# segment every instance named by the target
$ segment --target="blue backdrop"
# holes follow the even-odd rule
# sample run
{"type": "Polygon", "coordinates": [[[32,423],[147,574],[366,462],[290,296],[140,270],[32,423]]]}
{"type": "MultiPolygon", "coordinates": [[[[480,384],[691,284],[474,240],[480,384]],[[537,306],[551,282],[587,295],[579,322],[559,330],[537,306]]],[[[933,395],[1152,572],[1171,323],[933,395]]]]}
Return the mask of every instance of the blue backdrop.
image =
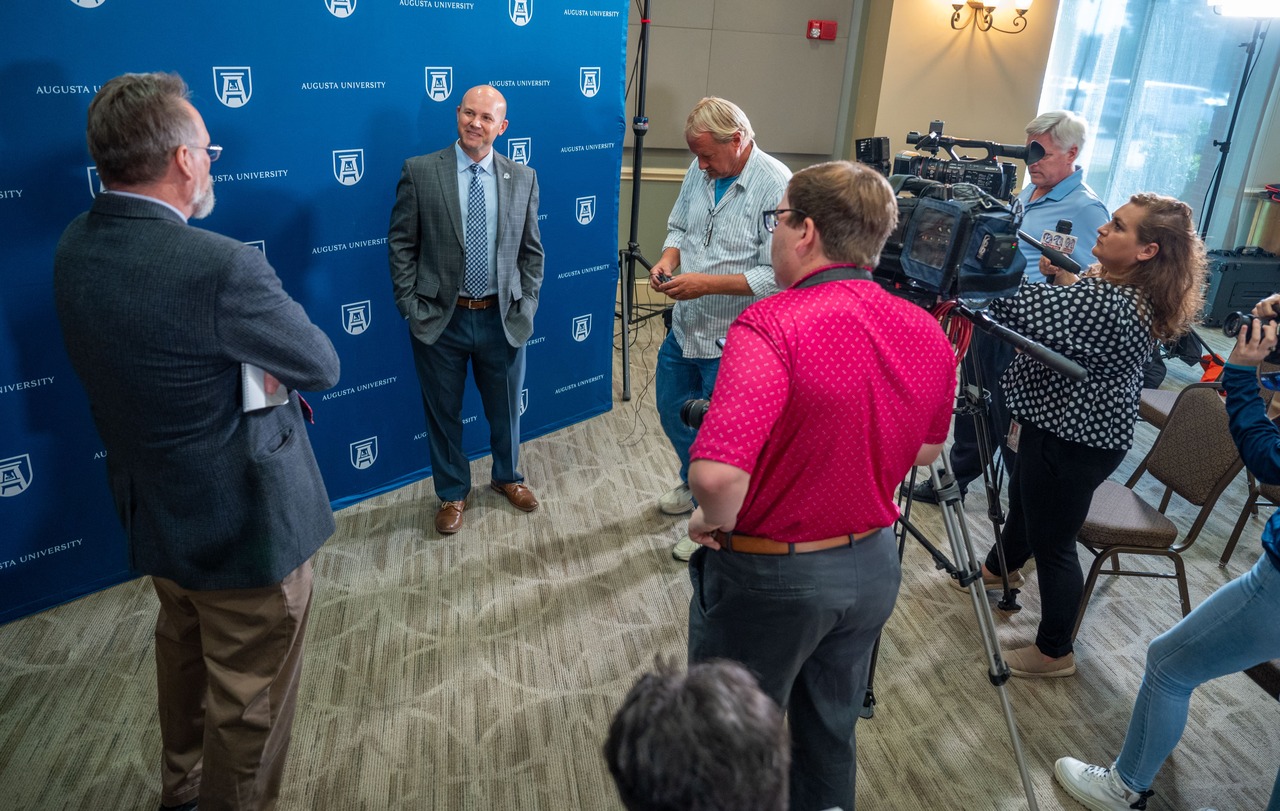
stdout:
{"type": "MultiPolygon", "coordinates": [[[[455,108],[467,88],[488,82],[507,97],[509,127],[494,149],[536,168],[541,186],[540,221],[548,261],[534,335],[529,342],[522,425],[525,440],[610,409],[612,328],[617,277],[617,214],[624,113],[626,0],[303,0],[280,4],[246,0],[198,3],[169,0],[10,0],[0,5],[0,30],[7,32],[0,60],[0,348],[0,623],[133,577],[105,482],[103,449],[63,349],[51,297],[51,257],[62,228],[89,205],[100,185],[84,144],[85,115],[92,96],[106,80],[123,72],[176,71],[186,79],[213,140],[226,150],[214,165],[217,209],[199,225],[262,248],[289,292],[331,337],[342,359],[342,381],[332,390],[307,394],[317,414],[312,440],[336,508],[430,475],[424,423],[406,328],[391,297],[385,234],[403,159],[447,146],[456,136],[455,108]]],[[[464,402],[465,444],[472,457],[487,453],[488,433],[474,388],[464,402]]]]}

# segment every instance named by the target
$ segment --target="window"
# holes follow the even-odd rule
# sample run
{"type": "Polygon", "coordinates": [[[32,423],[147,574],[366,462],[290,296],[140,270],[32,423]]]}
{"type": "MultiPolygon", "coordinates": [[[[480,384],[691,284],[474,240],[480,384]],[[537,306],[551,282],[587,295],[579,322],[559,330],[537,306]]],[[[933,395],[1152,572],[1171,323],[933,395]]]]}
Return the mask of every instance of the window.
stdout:
{"type": "MultiPolygon", "coordinates": [[[[1091,132],[1079,161],[1088,183],[1113,211],[1137,191],[1155,191],[1185,200],[1200,216],[1220,152],[1212,141],[1225,138],[1247,56],[1243,44],[1252,37],[1254,20],[1217,16],[1204,0],[1062,0],[1039,109],[1070,109],[1087,118],[1091,132]]],[[[1233,137],[1235,147],[1247,146],[1257,132],[1262,104],[1243,106],[1233,137]]],[[[1231,193],[1241,185],[1242,167],[1225,177],[1220,195],[1231,193]]]]}

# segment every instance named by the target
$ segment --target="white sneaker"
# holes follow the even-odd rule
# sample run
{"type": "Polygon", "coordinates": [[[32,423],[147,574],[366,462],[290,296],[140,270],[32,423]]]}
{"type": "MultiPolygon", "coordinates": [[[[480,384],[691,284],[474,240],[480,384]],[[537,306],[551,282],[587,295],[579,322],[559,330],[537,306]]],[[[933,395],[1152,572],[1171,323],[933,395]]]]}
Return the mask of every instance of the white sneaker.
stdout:
{"type": "Polygon", "coordinates": [[[689,561],[693,553],[699,548],[700,544],[691,540],[689,536],[685,535],[672,549],[672,555],[674,559],[685,562],[689,561]]]}
{"type": "Polygon", "coordinates": [[[687,484],[682,483],[660,497],[658,501],[659,509],[664,513],[670,515],[680,515],[691,513],[695,507],[691,491],[687,484]]]}
{"type": "Polygon", "coordinates": [[[1147,799],[1154,791],[1135,792],[1126,786],[1114,769],[1114,762],[1111,768],[1088,764],[1071,757],[1057,759],[1054,771],[1058,781],[1074,799],[1093,811],[1128,811],[1132,809],[1147,809],[1147,799]]]}

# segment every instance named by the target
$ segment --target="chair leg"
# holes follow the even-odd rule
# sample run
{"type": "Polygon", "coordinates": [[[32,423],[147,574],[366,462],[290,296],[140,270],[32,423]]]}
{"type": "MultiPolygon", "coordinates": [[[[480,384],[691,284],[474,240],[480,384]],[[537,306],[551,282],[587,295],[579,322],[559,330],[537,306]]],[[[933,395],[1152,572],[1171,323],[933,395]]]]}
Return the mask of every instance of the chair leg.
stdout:
{"type": "Polygon", "coordinates": [[[1112,560],[1113,567],[1117,566],[1116,554],[1111,550],[1106,550],[1096,555],[1085,581],[1075,621],[1070,638],[1074,644],[1082,623],[1087,606],[1093,591],[1102,566],[1108,559],[1112,560]]]}
{"type": "MultiPolygon", "coordinates": [[[[1251,495],[1257,494],[1257,484],[1252,472],[1246,468],[1248,491],[1251,495]]],[[[1259,514],[1255,497],[1251,506],[1247,507],[1248,512],[1255,517],[1259,514]]]]}
{"type": "Polygon", "coordinates": [[[1220,569],[1226,567],[1232,555],[1242,533],[1244,527],[1251,516],[1257,514],[1258,493],[1251,487],[1249,497],[1233,530],[1225,547],[1219,562],[1220,569]]]}
{"type": "Polygon", "coordinates": [[[1174,552],[1170,555],[1174,564],[1183,617],[1186,617],[1191,611],[1191,607],[1184,565],[1182,558],[1178,553],[1174,552]]]}
{"type": "Polygon", "coordinates": [[[1126,482],[1125,487],[1132,489],[1145,472],[1147,467],[1147,463],[1150,453],[1148,451],[1148,455],[1144,457],[1126,482]]]}

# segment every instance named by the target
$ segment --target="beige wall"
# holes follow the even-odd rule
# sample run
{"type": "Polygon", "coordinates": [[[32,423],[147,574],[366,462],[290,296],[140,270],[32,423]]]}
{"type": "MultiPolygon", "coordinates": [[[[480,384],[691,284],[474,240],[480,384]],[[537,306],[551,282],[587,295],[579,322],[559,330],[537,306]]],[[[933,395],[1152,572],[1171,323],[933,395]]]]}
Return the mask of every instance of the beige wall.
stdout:
{"type": "MultiPolygon", "coordinates": [[[[854,138],[888,136],[894,153],[907,148],[905,137],[910,130],[926,131],[932,119],[943,119],[949,136],[1018,144],[1025,142],[1024,126],[1036,113],[1058,9],[1058,0],[1036,0],[1028,13],[1026,30],[1017,34],[950,29],[951,0],[853,0],[848,27],[853,55],[849,76],[847,127],[849,143],[837,145],[833,157],[850,157],[854,138]]],[[[1258,72],[1248,90],[1271,100],[1259,133],[1236,133],[1234,153],[1249,159],[1246,187],[1280,181],[1280,77],[1258,72]]],[[[660,253],[666,218],[677,191],[673,183],[645,179],[642,190],[639,242],[644,253],[654,260],[660,253]]],[[[1228,245],[1244,244],[1257,200],[1251,195],[1239,206],[1224,186],[1213,219],[1230,223],[1238,236],[1221,240],[1228,245]]],[[[732,17],[720,14],[722,2],[741,13],[754,3],[773,9],[779,0],[689,0],[701,16],[696,20],[667,21],[677,27],[699,28],[708,25],[708,14],[729,21],[732,17]]],[[[686,168],[691,156],[679,149],[650,149],[645,149],[645,168],[686,168]]],[[[631,183],[624,178],[618,244],[626,245],[630,229],[631,183]]],[[[830,158],[833,154],[780,154],[780,158],[795,169],[830,158]]],[[[793,66],[760,64],[757,52],[755,70],[789,75],[793,66]]],[[[1006,28],[1013,12],[999,9],[996,23],[1006,28]]],[[[807,7],[788,4],[789,15],[809,16],[807,7]]],[[[844,6],[823,0],[823,10],[835,12],[844,6]]],[[[768,119],[769,111],[747,111],[754,118],[768,119]]],[[[813,122],[798,118],[795,127],[813,127],[813,122]]],[[[629,175],[632,157],[629,149],[623,161],[629,175]]],[[[1019,162],[1019,186],[1025,181],[1025,168],[1019,162]]],[[[628,127],[635,101],[628,99],[628,127]]],[[[693,51],[703,58],[710,56],[706,48],[693,51]]],[[[846,100],[838,97],[827,102],[834,107],[846,100]]],[[[787,109],[789,102],[783,99],[778,108],[787,109]]],[[[683,113],[668,112],[683,121],[683,113]]]]}
{"type": "MultiPolygon", "coordinates": [[[[1026,30],[1015,35],[978,31],[973,25],[959,32],[950,27],[951,4],[942,0],[894,0],[884,55],[884,67],[872,133],[854,133],[857,138],[868,134],[888,136],[894,151],[906,148],[905,135],[912,130],[926,132],[932,119],[944,120],[946,135],[1016,144],[1025,142],[1024,125],[1035,116],[1057,12],[1057,0],[1038,0],[1028,13],[1026,30]]],[[[996,12],[997,24],[1006,27],[1014,12],[1001,9],[996,12]]]]}

